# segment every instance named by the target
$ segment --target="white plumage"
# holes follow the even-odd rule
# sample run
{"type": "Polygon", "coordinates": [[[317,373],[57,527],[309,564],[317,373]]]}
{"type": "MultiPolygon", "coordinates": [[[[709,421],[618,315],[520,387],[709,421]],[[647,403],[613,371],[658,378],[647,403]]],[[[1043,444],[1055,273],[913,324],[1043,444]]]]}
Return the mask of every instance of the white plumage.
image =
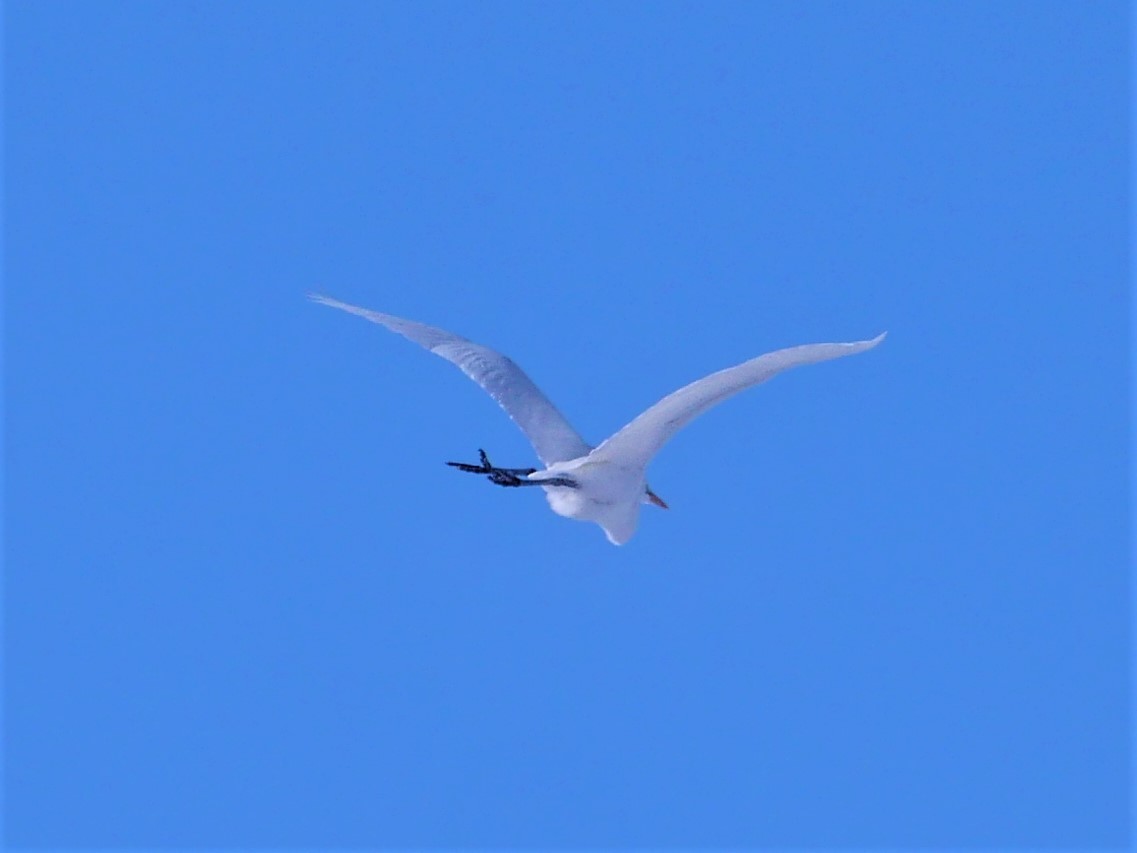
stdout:
{"type": "Polygon", "coordinates": [[[453,363],[491,395],[524,432],[546,469],[518,476],[517,469],[494,469],[484,460],[486,467],[460,466],[489,476],[501,485],[542,485],[551,508],[561,516],[598,523],[613,544],[622,545],[634,535],[642,502],[667,507],[646,484],[646,468],[651,459],[675,433],[705,411],[741,391],[765,381],[787,369],[864,352],[881,343],[885,333],[867,341],[805,345],[775,351],[701,378],[665,397],[595,448],[587,444],[542,392],[511,359],[495,351],[438,328],[344,303],[328,297],[312,295],[311,300],[361,316],[400,334],[453,363]],[[493,471],[510,472],[493,476],[493,471]]]}

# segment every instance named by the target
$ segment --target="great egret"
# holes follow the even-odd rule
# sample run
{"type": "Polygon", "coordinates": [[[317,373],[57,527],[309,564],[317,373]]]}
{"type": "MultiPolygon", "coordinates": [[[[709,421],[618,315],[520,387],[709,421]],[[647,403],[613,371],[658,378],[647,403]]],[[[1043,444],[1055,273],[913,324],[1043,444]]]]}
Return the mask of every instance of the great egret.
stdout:
{"type": "Polygon", "coordinates": [[[826,343],[793,347],[772,352],[704,377],[663,398],[595,448],[586,443],[528,376],[508,357],[439,328],[355,306],[325,296],[309,294],[313,301],[363,317],[403,336],[451,362],[482,387],[520,427],[545,465],[545,470],[498,468],[480,450],[480,464],[446,463],[461,470],[486,475],[491,482],[504,487],[541,486],[553,511],[565,517],[599,523],[610,542],[619,546],[629,541],[635,532],[641,503],[650,503],[665,509],[668,505],[651,490],[646,481],[646,465],[679,429],[718,403],[789,368],[856,354],[873,348],[885,338],[884,332],[872,340],[849,343],[826,343]]]}

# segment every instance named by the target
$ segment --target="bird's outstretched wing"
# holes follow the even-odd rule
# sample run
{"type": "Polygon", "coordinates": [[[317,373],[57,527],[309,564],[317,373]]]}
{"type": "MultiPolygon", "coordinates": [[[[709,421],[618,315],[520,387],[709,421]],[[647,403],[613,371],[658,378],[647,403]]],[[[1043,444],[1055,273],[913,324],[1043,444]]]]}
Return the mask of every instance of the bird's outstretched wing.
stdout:
{"type": "Polygon", "coordinates": [[[349,312],[386,327],[456,365],[487,392],[522,430],[545,465],[586,456],[591,449],[543,393],[511,359],[497,352],[439,328],[351,305],[325,296],[309,294],[313,301],[349,312]]]}
{"type": "Polygon", "coordinates": [[[856,354],[875,347],[886,337],[884,333],[871,340],[849,343],[829,343],[798,346],[769,353],[730,368],[719,371],[687,385],[659,401],[597,447],[590,456],[597,460],[618,460],[623,464],[645,467],[650,460],[674,434],[704,412],[735,394],[769,379],[786,369],[856,354]]]}

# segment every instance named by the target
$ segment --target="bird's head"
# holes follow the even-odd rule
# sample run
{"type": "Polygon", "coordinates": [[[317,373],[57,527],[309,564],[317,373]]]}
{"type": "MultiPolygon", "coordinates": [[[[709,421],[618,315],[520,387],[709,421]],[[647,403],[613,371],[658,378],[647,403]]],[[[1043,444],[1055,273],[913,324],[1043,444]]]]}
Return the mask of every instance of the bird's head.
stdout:
{"type": "Polygon", "coordinates": [[[645,492],[643,502],[652,504],[663,509],[669,509],[668,504],[662,500],[659,496],[654,493],[649,486],[645,486],[645,492]]]}

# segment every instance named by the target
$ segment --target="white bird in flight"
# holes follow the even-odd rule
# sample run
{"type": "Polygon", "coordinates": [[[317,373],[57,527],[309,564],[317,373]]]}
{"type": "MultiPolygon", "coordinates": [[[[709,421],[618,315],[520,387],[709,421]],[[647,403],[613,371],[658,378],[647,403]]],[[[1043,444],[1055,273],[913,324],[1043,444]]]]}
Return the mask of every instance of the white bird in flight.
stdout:
{"type": "Polygon", "coordinates": [[[870,340],[848,343],[823,343],[781,349],[706,376],[663,398],[595,448],[586,443],[544,394],[511,359],[491,349],[435,327],[341,302],[332,298],[311,294],[312,301],[349,312],[388,328],[458,366],[501,406],[528,438],[546,469],[509,469],[492,466],[484,451],[480,451],[480,464],[446,463],[463,471],[486,475],[491,482],[506,487],[541,486],[553,511],[565,517],[598,523],[611,543],[623,546],[635,534],[641,502],[667,509],[667,504],[653,492],[646,482],[646,466],[672,436],[699,415],[741,391],[765,381],[787,369],[864,352],[880,344],[886,333],[870,340]]]}

